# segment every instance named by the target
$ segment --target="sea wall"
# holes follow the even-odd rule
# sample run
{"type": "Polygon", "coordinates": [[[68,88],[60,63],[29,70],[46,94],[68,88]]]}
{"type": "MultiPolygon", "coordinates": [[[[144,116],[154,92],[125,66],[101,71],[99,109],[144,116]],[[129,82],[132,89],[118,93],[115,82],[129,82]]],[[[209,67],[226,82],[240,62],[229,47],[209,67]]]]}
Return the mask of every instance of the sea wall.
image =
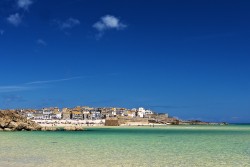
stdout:
{"type": "Polygon", "coordinates": [[[105,126],[119,126],[120,125],[118,119],[116,118],[107,118],[105,121],[105,126]]]}
{"type": "Polygon", "coordinates": [[[144,125],[149,123],[148,120],[148,118],[137,118],[121,117],[116,117],[114,118],[107,118],[105,121],[105,126],[118,126],[127,124],[128,125],[139,125],[143,124],[144,125]]]}

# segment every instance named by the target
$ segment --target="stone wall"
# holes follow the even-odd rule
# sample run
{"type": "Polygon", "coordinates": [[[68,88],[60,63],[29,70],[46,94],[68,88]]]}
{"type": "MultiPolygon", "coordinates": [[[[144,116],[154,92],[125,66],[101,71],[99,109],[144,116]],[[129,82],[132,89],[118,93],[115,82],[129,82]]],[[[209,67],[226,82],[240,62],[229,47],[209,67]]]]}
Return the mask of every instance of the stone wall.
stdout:
{"type": "Polygon", "coordinates": [[[107,118],[105,121],[105,126],[119,126],[120,125],[118,119],[116,118],[107,118]]]}

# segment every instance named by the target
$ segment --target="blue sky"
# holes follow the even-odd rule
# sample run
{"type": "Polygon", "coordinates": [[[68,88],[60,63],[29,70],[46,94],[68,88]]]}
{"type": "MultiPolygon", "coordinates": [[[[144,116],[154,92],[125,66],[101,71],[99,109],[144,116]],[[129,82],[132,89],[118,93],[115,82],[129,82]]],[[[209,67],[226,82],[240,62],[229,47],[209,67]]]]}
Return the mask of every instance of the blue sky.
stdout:
{"type": "Polygon", "coordinates": [[[0,0],[0,108],[39,108],[51,106],[66,107],[73,107],[77,105],[85,105],[97,107],[111,106],[132,108],[141,106],[159,112],[166,112],[173,116],[185,119],[198,119],[210,121],[250,122],[250,32],[250,2],[244,0],[232,1],[226,1],[196,0],[188,2],[184,0],[170,1],[166,0],[144,1],[140,0],[136,1],[128,0],[124,1],[110,0],[101,1],[93,0],[52,0],[0,0]]]}

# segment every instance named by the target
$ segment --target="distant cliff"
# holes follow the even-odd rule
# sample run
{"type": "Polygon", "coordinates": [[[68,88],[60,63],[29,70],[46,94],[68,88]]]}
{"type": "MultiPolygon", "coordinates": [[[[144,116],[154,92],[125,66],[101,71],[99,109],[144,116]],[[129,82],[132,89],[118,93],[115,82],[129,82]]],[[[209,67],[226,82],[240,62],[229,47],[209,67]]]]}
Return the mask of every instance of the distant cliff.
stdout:
{"type": "Polygon", "coordinates": [[[24,130],[28,131],[41,130],[41,126],[34,122],[22,116],[15,111],[9,110],[0,110],[0,131],[20,131],[24,130]]]}

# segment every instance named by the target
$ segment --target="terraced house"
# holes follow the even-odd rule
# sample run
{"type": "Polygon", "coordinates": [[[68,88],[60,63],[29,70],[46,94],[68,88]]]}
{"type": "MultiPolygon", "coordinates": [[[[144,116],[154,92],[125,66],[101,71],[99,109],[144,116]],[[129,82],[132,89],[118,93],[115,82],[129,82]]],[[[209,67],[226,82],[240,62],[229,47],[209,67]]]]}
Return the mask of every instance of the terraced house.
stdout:
{"type": "Polygon", "coordinates": [[[80,107],[82,106],[78,106],[74,108],[64,108],[60,111],[61,110],[57,107],[53,107],[36,110],[29,109],[25,110],[18,110],[20,113],[30,119],[34,119],[49,120],[53,119],[54,120],[62,120],[60,119],[67,120],[98,120],[110,118],[124,118],[128,119],[137,118],[150,118],[154,119],[155,115],[152,110],[147,110],[141,107],[137,109],[135,108],[131,109],[121,108],[109,107],[97,108],[93,108],[86,106],[80,107]]]}

